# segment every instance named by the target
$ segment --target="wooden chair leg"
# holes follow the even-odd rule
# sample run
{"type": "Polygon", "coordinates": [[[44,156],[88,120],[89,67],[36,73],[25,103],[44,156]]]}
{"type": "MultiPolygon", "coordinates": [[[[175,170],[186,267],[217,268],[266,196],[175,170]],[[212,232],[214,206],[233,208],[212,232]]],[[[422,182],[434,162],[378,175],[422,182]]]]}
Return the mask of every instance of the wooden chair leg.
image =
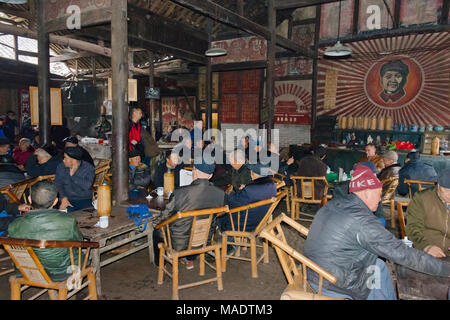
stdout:
{"type": "Polygon", "coordinates": [[[226,272],[227,248],[227,238],[228,238],[224,233],[222,236],[222,256],[221,254],[222,262],[222,271],[225,272],[226,272]]]}
{"type": "Polygon", "coordinates": [[[17,281],[16,277],[15,276],[11,276],[9,280],[10,281],[11,291],[11,300],[21,300],[21,286],[17,281]]]}
{"type": "Polygon", "coordinates": [[[256,240],[257,239],[253,238],[250,240],[251,260],[251,268],[252,278],[258,278],[257,264],[256,245],[256,240]]]}
{"type": "Polygon", "coordinates": [[[204,276],[205,274],[205,253],[201,253],[203,254],[200,254],[200,276],[204,276]]]}
{"type": "Polygon", "coordinates": [[[291,202],[291,217],[294,221],[296,217],[295,218],[296,214],[296,205],[294,200],[292,197],[291,202]]]}
{"type": "Polygon", "coordinates": [[[223,290],[223,284],[222,273],[221,262],[220,249],[218,246],[215,250],[215,251],[216,271],[218,287],[218,290],[221,291],[223,290]]]}
{"type": "Polygon", "coordinates": [[[268,242],[267,240],[263,240],[264,259],[264,263],[266,264],[269,263],[269,249],[268,242]]]}
{"type": "Polygon", "coordinates": [[[390,202],[390,206],[391,222],[391,227],[394,228],[396,227],[395,216],[394,204],[394,200],[391,200],[390,202]]]}
{"type": "Polygon", "coordinates": [[[173,262],[172,267],[172,299],[175,300],[179,300],[178,289],[179,266],[179,258],[177,254],[174,254],[172,258],[173,262]]]}
{"type": "Polygon", "coordinates": [[[400,229],[401,233],[401,237],[402,239],[405,238],[406,234],[405,229],[405,221],[404,219],[403,208],[401,203],[397,203],[397,210],[399,222],[400,229]]]}
{"type": "Polygon", "coordinates": [[[57,293],[59,293],[55,290],[53,290],[49,289],[48,292],[48,293],[50,300],[58,300],[58,296],[57,293]]]}
{"type": "Polygon", "coordinates": [[[89,272],[87,276],[88,278],[89,283],[88,286],[88,290],[90,298],[89,300],[98,300],[96,284],[95,278],[95,274],[93,272],[89,272]]]}
{"type": "Polygon", "coordinates": [[[160,252],[159,258],[158,275],[158,284],[161,285],[163,284],[164,278],[164,257],[165,251],[164,247],[160,246],[159,248],[160,252]]]}
{"type": "Polygon", "coordinates": [[[61,288],[60,290],[59,288],[58,296],[58,300],[67,300],[68,289],[66,288],[61,288]]]}
{"type": "Polygon", "coordinates": [[[290,206],[290,202],[291,200],[289,196],[289,189],[288,192],[286,196],[286,204],[287,210],[290,214],[291,211],[290,206]]]}

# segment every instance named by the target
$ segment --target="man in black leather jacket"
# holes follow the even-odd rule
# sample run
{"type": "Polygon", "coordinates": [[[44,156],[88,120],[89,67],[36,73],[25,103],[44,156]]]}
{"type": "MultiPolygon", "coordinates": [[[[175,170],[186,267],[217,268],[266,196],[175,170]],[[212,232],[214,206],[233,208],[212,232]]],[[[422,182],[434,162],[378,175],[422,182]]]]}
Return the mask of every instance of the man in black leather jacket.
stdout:
{"type": "MultiPolygon", "coordinates": [[[[165,209],[158,218],[155,219],[154,224],[156,225],[162,222],[174,214],[181,212],[211,208],[215,208],[224,206],[225,200],[225,192],[219,188],[214,186],[209,180],[212,176],[216,165],[204,163],[204,159],[202,163],[194,165],[193,174],[193,181],[191,185],[175,189],[165,209]]],[[[170,228],[172,244],[173,249],[179,251],[186,249],[189,241],[193,217],[179,219],[170,224],[170,228]]],[[[158,243],[163,241],[160,229],[153,232],[155,259],[155,264],[158,265],[159,252],[158,243]]],[[[180,261],[189,269],[193,269],[193,260],[196,256],[190,256],[180,261]]],[[[210,237],[212,237],[213,228],[211,228],[210,237]]],[[[215,225],[215,219],[213,219],[212,225],[215,225]]]]}
{"type": "MultiPolygon", "coordinates": [[[[329,296],[362,300],[381,300],[396,299],[390,275],[386,265],[379,257],[385,258],[393,262],[427,274],[445,277],[450,277],[450,265],[423,252],[409,247],[384,228],[381,223],[373,213],[376,209],[380,200],[382,186],[380,182],[369,168],[360,166],[352,175],[348,196],[335,198],[317,212],[304,247],[304,255],[339,279],[334,285],[324,279],[322,294],[329,296]]],[[[308,280],[312,287],[317,290],[319,278],[317,273],[308,269],[308,280]]]]}

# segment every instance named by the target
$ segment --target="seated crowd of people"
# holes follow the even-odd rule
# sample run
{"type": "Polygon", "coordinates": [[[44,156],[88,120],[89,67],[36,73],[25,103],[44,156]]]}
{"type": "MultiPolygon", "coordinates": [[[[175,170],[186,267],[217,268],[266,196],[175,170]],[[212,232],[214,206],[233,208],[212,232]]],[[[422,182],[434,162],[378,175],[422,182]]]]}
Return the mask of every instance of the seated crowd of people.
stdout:
{"type": "MultiPolygon", "coordinates": [[[[374,145],[367,145],[365,157],[355,164],[351,173],[352,178],[334,189],[333,198],[322,207],[318,206],[304,248],[305,256],[337,277],[337,284],[323,281],[323,295],[352,299],[397,299],[385,259],[421,272],[442,277],[450,277],[450,266],[438,259],[449,255],[450,245],[449,225],[450,195],[450,170],[445,170],[438,175],[432,166],[420,161],[419,152],[409,153],[404,168],[398,163],[398,154],[392,150],[378,156],[374,145]],[[403,195],[410,193],[403,180],[412,179],[435,181],[438,185],[427,190],[415,193],[408,208],[407,235],[414,244],[414,248],[409,247],[383,226],[380,220],[384,215],[381,198],[386,187],[382,182],[392,177],[399,178],[398,194],[403,195]],[[372,273],[377,272],[381,285],[376,286],[369,284],[372,273]]],[[[227,206],[231,209],[275,197],[278,191],[273,176],[279,174],[287,186],[292,185],[290,176],[325,177],[330,170],[326,160],[327,150],[322,146],[314,146],[295,156],[288,150],[277,150],[273,144],[265,145],[245,137],[235,149],[228,153],[219,148],[226,163],[209,163],[204,157],[196,158],[192,166],[192,184],[180,186],[180,171],[191,164],[182,163],[180,155],[174,151],[166,151],[158,164],[151,159],[159,154],[156,142],[140,123],[143,114],[140,108],[132,108],[130,112],[129,135],[129,199],[147,197],[150,191],[164,186],[164,173],[173,172],[175,189],[162,213],[153,222],[154,226],[180,212],[227,206]],[[278,162],[278,172],[272,172],[269,163],[260,160],[259,154],[274,154],[278,162]],[[256,153],[256,162],[249,160],[256,153]]],[[[0,209],[10,215],[0,223],[2,235],[18,238],[58,240],[82,240],[82,235],[71,212],[78,211],[92,206],[92,186],[96,175],[92,159],[88,152],[79,146],[77,137],[67,137],[63,142],[64,149],[58,149],[55,145],[33,148],[29,140],[23,138],[11,152],[9,139],[0,139],[0,187],[33,177],[55,174],[54,184],[44,181],[34,184],[29,195],[30,205],[8,203],[4,196],[0,194],[0,209]]],[[[268,210],[269,205],[250,209],[248,217],[234,216],[224,215],[213,219],[210,237],[231,229],[232,224],[245,224],[248,232],[253,231],[268,210]]],[[[174,250],[186,250],[190,237],[192,218],[177,219],[170,226],[171,239],[174,250]]],[[[41,254],[51,275],[59,279],[68,264],[67,252],[60,252],[50,257],[44,250],[41,254]]],[[[159,265],[158,244],[164,240],[161,231],[156,229],[153,234],[155,257],[155,264],[159,265]]],[[[308,269],[308,282],[317,291],[320,279],[314,271],[308,269]]],[[[195,256],[184,257],[181,261],[189,270],[194,267],[195,256]]],[[[324,185],[320,182],[314,187],[316,199],[324,197],[324,185]]],[[[210,141],[203,141],[190,144],[205,148],[210,141]]],[[[226,254],[232,254],[237,249],[229,244],[226,254]]],[[[192,125],[191,132],[197,129],[192,125]]]]}

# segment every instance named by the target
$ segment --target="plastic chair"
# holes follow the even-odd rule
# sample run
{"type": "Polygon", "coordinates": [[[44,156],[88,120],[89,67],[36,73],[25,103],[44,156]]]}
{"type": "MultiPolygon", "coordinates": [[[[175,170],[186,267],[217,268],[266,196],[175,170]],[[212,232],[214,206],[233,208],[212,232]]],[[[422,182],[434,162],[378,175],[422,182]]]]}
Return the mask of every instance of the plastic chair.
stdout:
{"type": "Polygon", "coordinates": [[[222,233],[222,264],[223,272],[226,272],[227,259],[235,259],[243,261],[247,261],[251,263],[251,274],[253,278],[258,278],[258,273],[257,266],[264,258],[264,263],[269,263],[268,243],[264,240],[262,246],[256,244],[256,241],[262,228],[272,219],[272,215],[279,203],[286,195],[287,191],[282,191],[277,194],[277,197],[272,198],[236,208],[230,210],[228,214],[231,222],[232,230],[228,230],[222,233]],[[264,206],[271,204],[265,215],[254,230],[250,232],[246,230],[248,216],[250,208],[251,209],[264,206]],[[227,249],[228,245],[233,245],[239,247],[234,255],[227,255],[227,249]],[[250,258],[241,256],[241,246],[245,250],[250,247],[250,258]],[[263,247],[263,254],[257,259],[257,248],[263,247]],[[237,216],[237,225],[233,220],[233,216],[237,216]],[[228,237],[233,237],[235,241],[228,241],[228,237]],[[241,226],[242,215],[243,215],[244,222],[241,226]]]}
{"type": "Polygon", "coordinates": [[[284,234],[282,226],[283,222],[291,227],[303,236],[308,237],[309,230],[291,218],[290,218],[283,213],[261,230],[260,236],[268,241],[273,245],[282,268],[288,282],[288,286],[281,295],[281,300],[345,300],[345,299],[326,296],[322,294],[323,278],[334,284],[337,282],[337,278],[297,251],[293,247],[289,245],[284,234]],[[319,283],[317,292],[310,286],[307,280],[307,267],[319,274],[319,283]]]}
{"type": "Polygon", "coordinates": [[[160,250],[158,276],[158,285],[163,284],[164,276],[164,272],[172,278],[172,300],[179,300],[179,290],[218,281],[217,282],[219,292],[223,290],[220,243],[214,243],[208,244],[208,238],[213,217],[229,211],[228,205],[223,207],[183,212],[178,212],[155,227],[156,230],[161,229],[164,242],[158,244],[160,250]],[[179,285],[179,259],[185,257],[200,254],[200,276],[205,276],[205,264],[216,270],[216,277],[205,280],[182,285],[179,285]],[[189,217],[193,218],[189,243],[186,250],[178,251],[172,248],[170,224],[180,219],[184,219],[189,217]],[[205,253],[214,251],[216,266],[210,265],[205,259],[205,253]],[[165,267],[165,261],[172,265],[172,272],[169,272],[165,267]]]}
{"type": "Polygon", "coordinates": [[[293,184],[293,188],[291,196],[291,218],[295,220],[307,221],[311,222],[314,215],[300,211],[300,206],[302,203],[309,204],[318,204],[322,206],[326,204],[329,198],[327,197],[329,185],[327,179],[324,177],[312,177],[290,176],[293,184]],[[316,183],[323,183],[323,195],[320,199],[316,199],[315,194],[316,183]],[[303,215],[311,218],[301,218],[301,215],[303,215]]]}
{"type": "Polygon", "coordinates": [[[12,276],[10,277],[11,293],[11,300],[20,300],[22,292],[30,287],[44,288],[39,292],[28,300],[34,300],[46,292],[48,292],[51,300],[65,300],[71,297],[87,286],[90,294],[84,300],[97,300],[97,295],[95,273],[94,269],[86,266],[91,248],[98,248],[99,244],[95,242],[46,241],[8,238],[0,238],[0,242],[11,257],[16,267],[20,272],[23,278],[12,276]],[[58,282],[53,281],[50,277],[34,251],[34,248],[38,249],[63,248],[68,248],[69,250],[72,267],[72,274],[68,279],[58,282]],[[78,266],[75,265],[73,248],[78,248],[78,266]],[[86,249],[84,260],[82,265],[81,250],[86,249]],[[87,281],[82,283],[86,277],[87,281]]]}

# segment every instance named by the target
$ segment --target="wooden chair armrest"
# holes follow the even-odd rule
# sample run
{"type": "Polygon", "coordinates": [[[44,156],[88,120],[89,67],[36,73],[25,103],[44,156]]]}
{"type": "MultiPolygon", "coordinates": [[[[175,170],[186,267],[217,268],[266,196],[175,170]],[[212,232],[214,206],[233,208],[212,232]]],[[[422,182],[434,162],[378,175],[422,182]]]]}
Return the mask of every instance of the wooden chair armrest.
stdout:
{"type": "Polygon", "coordinates": [[[179,219],[204,215],[219,214],[225,213],[229,211],[229,207],[227,206],[222,206],[224,207],[214,208],[210,208],[206,209],[189,211],[183,212],[178,212],[159,224],[155,227],[156,230],[160,229],[169,224],[179,219]]]}
{"type": "Polygon", "coordinates": [[[36,240],[24,239],[4,238],[0,238],[0,244],[5,245],[13,245],[30,247],[37,248],[74,248],[72,247],[81,248],[99,248],[99,242],[75,241],[58,241],[36,240]]]}

